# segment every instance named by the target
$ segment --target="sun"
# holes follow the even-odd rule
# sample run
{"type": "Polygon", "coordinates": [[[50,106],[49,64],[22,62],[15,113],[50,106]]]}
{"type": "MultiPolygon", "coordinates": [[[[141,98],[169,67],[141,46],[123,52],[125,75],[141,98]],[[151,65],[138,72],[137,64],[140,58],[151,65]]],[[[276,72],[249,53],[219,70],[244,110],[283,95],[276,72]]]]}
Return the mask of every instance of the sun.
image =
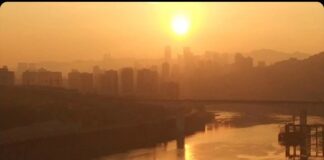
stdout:
{"type": "Polygon", "coordinates": [[[173,18],[172,23],[172,28],[175,33],[179,35],[183,35],[187,33],[189,29],[189,21],[187,17],[183,15],[177,15],[173,18]]]}

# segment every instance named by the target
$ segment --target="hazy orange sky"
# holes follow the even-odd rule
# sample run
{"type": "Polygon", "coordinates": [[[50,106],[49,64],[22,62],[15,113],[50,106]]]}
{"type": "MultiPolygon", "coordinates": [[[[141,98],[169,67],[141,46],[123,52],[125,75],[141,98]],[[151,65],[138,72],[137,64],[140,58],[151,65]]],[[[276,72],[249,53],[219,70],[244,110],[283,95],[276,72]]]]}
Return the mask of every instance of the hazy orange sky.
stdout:
{"type": "Polygon", "coordinates": [[[190,46],[195,53],[199,54],[207,50],[213,50],[219,52],[248,52],[255,49],[267,48],[287,52],[299,51],[314,54],[324,50],[324,8],[320,3],[312,2],[297,2],[293,3],[275,2],[206,2],[202,3],[194,2],[189,3],[161,2],[92,2],[6,2],[1,5],[0,14],[0,65],[7,64],[13,64],[24,61],[42,61],[47,60],[64,61],[86,59],[96,60],[101,59],[104,54],[109,53],[114,57],[144,57],[155,58],[162,57],[164,46],[170,45],[178,54],[183,46],[190,46]],[[184,15],[190,20],[189,32],[181,36],[177,35],[172,31],[171,24],[172,18],[179,14],[184,15]]]}

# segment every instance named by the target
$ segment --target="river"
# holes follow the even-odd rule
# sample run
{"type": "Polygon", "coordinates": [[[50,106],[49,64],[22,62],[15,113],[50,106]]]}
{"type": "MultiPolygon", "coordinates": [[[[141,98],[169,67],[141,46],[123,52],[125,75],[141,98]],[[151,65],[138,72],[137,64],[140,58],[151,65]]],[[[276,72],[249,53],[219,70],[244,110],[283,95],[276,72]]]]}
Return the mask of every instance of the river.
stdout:
{"type": "MultiPolygon", "coordinates": [[[[214,159],[227,160],[282,160],[287,159],[285,155],[285,147],[278,144],[278,134],[283,124],[291,119],[291,115],[269,113],[265,114],[258,112],[251,112],[248,117],[245,113],[212,110],[215,115],[215,122],[206,125],[205,130],[197,132],[196,133],[185,138],[185,149],[177,149],[176,142],[175,140],[170,141],[148,148],[141,148],[127,151],[127,152],[104,156],[96,159],[98,160],[210,160],[214,159]]],[[[324,123],[324,117],[308,115],[308,123],[324,123]]],[[[319,159],[323,160],[323,158],[309,158],[309,160],[315,160],[319,159]]]]}

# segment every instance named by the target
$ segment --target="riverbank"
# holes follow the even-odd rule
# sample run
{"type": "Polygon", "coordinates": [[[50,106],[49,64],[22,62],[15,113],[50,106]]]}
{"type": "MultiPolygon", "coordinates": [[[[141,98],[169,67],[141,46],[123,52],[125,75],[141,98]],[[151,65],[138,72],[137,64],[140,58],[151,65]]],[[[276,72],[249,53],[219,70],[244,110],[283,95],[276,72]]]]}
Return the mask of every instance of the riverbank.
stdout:
{"type": "MultiPolygon", "coordinates": [[[[178,138],[178,130],[176,124],[176,118],[154,123],[148,123],[110,128],[84,131],[60,135],[53,135],[49,137],[39,137],[37,138],[19,142],[0,145],[0,158],[8,160],[15,159],[46,159],[50,160],[63,159],[67,159],[71,160],[76,159],[82,159],[86,160],[95,158],[103,155],[107,155],[124,151],[131,149],[146,147],[151,147],[157,144],[169,141],[178,138]]],[[[209,113],[197,112],[185,117],[184,136],[192,134],[197,131],[204,130],[204,125],[212,119],[206,118],[211,117],[209,113]],[[205,118],[200,117],[202,116],[207,117],[205,118]]]]}
{"type": "Polygon", "coordinates": [[[178,130],[176,124],[177,118],[179,114],[185,115],[184,134],[187,135],[204,128],[205,123],[213,119],[213,115],[203,111],[194,111],[189,107],[173,107],[157,106],[132,102],[123,101],[92,95],[83,95],[66,90],[45,88],[5,88],[0,91],[1,105],[1,130],[0,159],[74,159],[90,159],[104,155],[121,152],[130,149],[149,146],[168,141],[178,137],[178,130]]]}

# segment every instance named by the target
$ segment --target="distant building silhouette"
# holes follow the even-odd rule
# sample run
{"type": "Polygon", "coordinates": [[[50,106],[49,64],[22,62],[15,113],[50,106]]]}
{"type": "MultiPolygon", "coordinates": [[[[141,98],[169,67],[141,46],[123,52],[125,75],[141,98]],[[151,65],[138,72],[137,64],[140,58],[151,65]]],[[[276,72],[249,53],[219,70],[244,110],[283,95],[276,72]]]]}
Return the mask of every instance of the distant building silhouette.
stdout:
{"type": "Polygon", "coordinates": [[[179,64],[172,64],[171,70],[170,73],[170,80],[177,81],[180,79],[180,69],[179,64]]]}
{"type": "Polygon", "coordinates": [[[153,97],[157,94],[158,90],[158,75],[157,71],[155,71],[148,69],[139,69],[137,75],[137,95],[141,96],[142,97],[153,97]]]}
{"type": "Polygon", "coordinates": [[[93,92],[93,74],[84,72],[82,73],[81,73],[76,70],[72,70],[72,71],[68,73],[68,85],[70,89],[75,89],[81,92],[82,93],[89,93],[93,92]]]}
{"type": "Polygon", "coordinates": [[[118,72],[115,70],[110,70],[103,72],[103,73],[100,77],[100,93],[105,95],[112,96],[117,96],[118,94],[118,72]]]}
{"type": "Polygon", "coordinates": [[[188,64],[194,60],[194,56],[192,52],[191,51],[190,47],[184,47],[183,52],[183,57],[186,64],[187,62],[187,65],[190,65],[188,64]]]}
{"type": "Polygon", "coordinates": [[[185,72],[189,72],[193,70],[195,67],[195,58],[189,47],[184,47],[183,52],[184,69],[185,72]]]}
{"type": "Polygon", "coordinates": [[[37,71],[27,71],[23,72],[22,81],[23,79],[23,85],[36,86],[40,86],[57,87],[62,87],[62,73],[60,72],[54,72],[48,71],[45,69],[42,68],[37,71]]]}
{"type": "Polygon", "coordinates": [[[2,66],[4,67],[0,68],[0,86],[3,85],[7,86],[11,86],[14,85],[15,78],[14,73],[13,71],[9,71],[7,67],[8,66],[2,66]]]}
{"type": "Polygon", "coordinates": [[[162,82],[161,85],[160,90],[161,96],[162,98],[171,99],[178,99],[179,97],[179,84],[175,82],[162,82]]]}
{"type": "Polygon", "coordinates": [[[170,78],[170,64],[168,62],[164,62],[163,64],[162,62],[161,71],[161,80],[164,81],[168,81],[170,78]]]}
{"type": "Polygon", "coordinates": [[[100,87],[101,87],[100,85],[101,81],[100,83],[101,76],[103,72],[100,68],[99,66],[94,66],[93,69],[93,87],[95,91],[95,92],[99,93],[100,91],[100,87]]]}
{"type": "Polygon", "coordinates": [[[235,59],[234,66],[236,70],[248,70],[252,68],[253,68],[253,59],[250,57],[244,57],[242,54],[238,53],[235,55],[235,59]]]}
{"type": "Polygon", "coordinates": [[[150,68],[150,70],[158,72],[158,66],[156,65],[152,65],[150,68]]]}
{"type": "Polygon", "coordinates": [[[36,64],[34,63],[25,63],[21,62],[17,64],[16,77],[17,83],[20,84],[22,83],[22,76],[23,72],[28,71],[36,71],[36,64]]]}
{"type": "Polygon", "coordinates": [[[122,68],[121,71],[120,75],[121,89],[121,94],[124,95],[132,95],[134,92],[134,69],[130,67],[125,67],[127,68],[122,68]]]}

